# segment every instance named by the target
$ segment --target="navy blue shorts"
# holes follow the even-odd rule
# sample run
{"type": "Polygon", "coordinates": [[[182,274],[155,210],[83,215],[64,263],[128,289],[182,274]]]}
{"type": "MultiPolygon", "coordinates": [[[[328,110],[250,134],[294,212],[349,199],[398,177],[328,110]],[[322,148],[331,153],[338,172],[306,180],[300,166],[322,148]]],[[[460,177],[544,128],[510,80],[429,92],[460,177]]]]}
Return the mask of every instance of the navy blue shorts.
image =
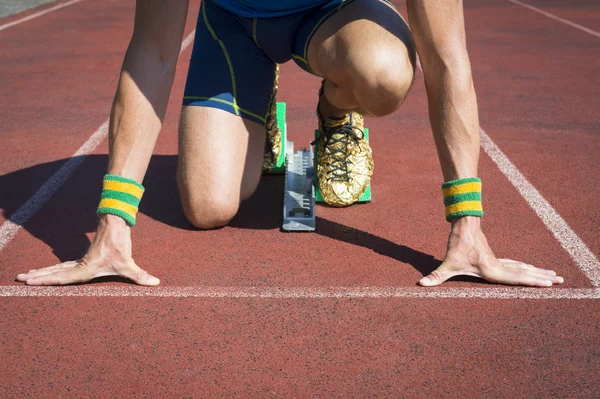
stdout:
{"type": "Polygon", "coordinates": [[[307,53],[310,40],[319,27],[331,16],[355,0],[328,0],[315,8],[280,17],[262,18],[248,18],[237,15],[220,7],[210,0],[203,0],[201,5],[183,101],[184,105],[206,106],[222,109],[244,118],[264,125],[269,105],[272,100],[276,64],[280,64],[292,59],[303,69],[314,74],[307,62],[307,53]]]}

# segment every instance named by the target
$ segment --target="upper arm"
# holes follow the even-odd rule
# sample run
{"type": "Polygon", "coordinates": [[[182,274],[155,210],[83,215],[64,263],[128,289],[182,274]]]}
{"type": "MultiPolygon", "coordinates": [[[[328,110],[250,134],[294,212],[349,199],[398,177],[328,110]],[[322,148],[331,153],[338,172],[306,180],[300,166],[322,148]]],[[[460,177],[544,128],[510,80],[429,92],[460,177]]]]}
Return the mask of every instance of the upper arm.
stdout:
{"type": "Polygon", "coordinates": [[[407,5],[409,21],[423,69],[426,75],[433,68],[440,66],[446,67],[458,64],[464,68],[464,64],[469,65],[467,54],[462,0],[408,0],[407,5]]]}

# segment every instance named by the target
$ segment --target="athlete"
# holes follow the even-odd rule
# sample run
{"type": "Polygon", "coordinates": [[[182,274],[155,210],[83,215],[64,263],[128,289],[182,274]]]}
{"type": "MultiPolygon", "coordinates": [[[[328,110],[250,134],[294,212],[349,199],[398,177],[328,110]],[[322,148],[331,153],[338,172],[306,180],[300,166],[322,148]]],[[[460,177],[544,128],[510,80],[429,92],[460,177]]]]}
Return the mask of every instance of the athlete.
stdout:
{"type": "MultiPolygon", "coordinates": [[[[391,4],[383,0],[204,0],[201,6],[180,119],[179,160],[177,179],[184,213],[192,224],[201,230],[226,225],[236,213],[241,202],[254,193],[263,170],[268,170],[281,149],[274,110],[277,88],[278,64],[292,60],[309,73],[322,77],[317,114],[319,131],[317,161],[318,184],[326,201],[333,206],[348,206],[355,202],[369,185],[374,166],[371,150],[363,132],[363,116],[382,116],[392,113],[402,104],[413,82],[417,52],[423,69],[427,91],[430,121],[445,182],[442,188],[450,232],[445,259],[437,269],[419,281],[422,286],[436,286],[456,275],[477,276],[496,283],[545,287],[564,282],[556,273],[517,261],[496,259],[481,229],[481,182],[477,177],[479,149],[478,113],[465,37],[462,0],[407,0],[409,27],[391,4]]],[[[126,53],[111,113],[108,174],[104,178],[98,230],[88,251],[82,259],[20,274],[17,279],[31,285],[55,285],[85,282],[100,276],[120,275],[142,285],[158,285],[159,280],[136,265],[131,254],[131,230],[143,191],[142,182],[161,128],[175,72],[188,6],[186,1],[137,0],[134,31],[126,53]]]]}

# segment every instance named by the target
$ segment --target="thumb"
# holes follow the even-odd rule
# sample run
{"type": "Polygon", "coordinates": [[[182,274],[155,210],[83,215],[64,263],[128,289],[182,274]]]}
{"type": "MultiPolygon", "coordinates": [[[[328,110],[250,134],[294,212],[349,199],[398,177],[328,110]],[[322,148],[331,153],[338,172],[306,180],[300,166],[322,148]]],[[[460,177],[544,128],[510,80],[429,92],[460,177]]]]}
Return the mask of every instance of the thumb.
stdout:
{"type": "Polygon", "coordinates": [[[132,280],[136,283],[140,285],[147,286],[156,286],[160,284],[160,280],[156,277],[149,274],[149,273],[142,269],[133,262],[128,268],[121,273],[122,276],[128,278],[132,280]]]}
{"type": "Polygon", "coordinates": [[[419,281],[419,285],[429,287],[437,286],[448,280],[448,279],[452,277],[457,273],[453,273],[449,264],[444,262],[436,269],[428,275],[424,277],[419,281]]]}

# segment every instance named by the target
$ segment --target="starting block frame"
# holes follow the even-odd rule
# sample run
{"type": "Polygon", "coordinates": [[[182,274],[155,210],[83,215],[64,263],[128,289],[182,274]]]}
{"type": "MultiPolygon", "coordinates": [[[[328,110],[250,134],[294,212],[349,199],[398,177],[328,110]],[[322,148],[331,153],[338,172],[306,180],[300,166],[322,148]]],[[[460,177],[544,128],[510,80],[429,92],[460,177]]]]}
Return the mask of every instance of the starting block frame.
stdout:
{"type": "MultiPolygon", "coordinates": [[[[311,145],[296,151],[293,142],[287,139],[287,124],[286,119],[287,107],[285,102],[277,102],[276,106],[277,122],[281,137],[281,150],[271,174],[278,174],[285,173],[285,182],[282,230],[287,231],[315,231],[316,225],[315,204],[324,202],[319,189],[316,174],[316,162],[311,145]]],[[[357,202],[363,203],[372,201],[370,184],[366,191],[357,202]]],[[[367,140],[369,139],[369,130],[365,128],[364,132],[367,140]]],[[[315,141],[318,137],[319,131],[315,130],[315,141]]],[[[318,143],[315,147],[315,152],[318,151],[318,143]]]]}

